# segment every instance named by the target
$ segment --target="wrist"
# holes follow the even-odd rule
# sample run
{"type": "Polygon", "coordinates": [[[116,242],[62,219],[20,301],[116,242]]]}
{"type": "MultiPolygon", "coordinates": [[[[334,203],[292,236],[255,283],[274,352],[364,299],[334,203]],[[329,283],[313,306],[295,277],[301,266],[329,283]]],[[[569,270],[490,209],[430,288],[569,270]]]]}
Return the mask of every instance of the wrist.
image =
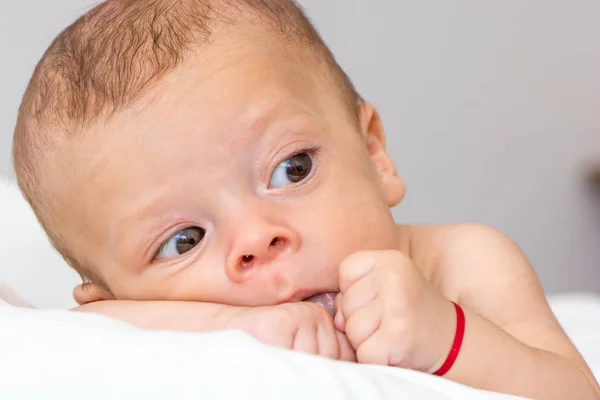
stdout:
{"type": "Polygon", "coordinates": [[[248,318],[247,313],[248,307],[240,307],[230,306],[225,309],[217,316],[215,316],[216,321],[222,330],[235,330],[239,329],[246,330],[247,326],[248,318]]]}
{"type": "Polygon", "coordinates": [[[438,324],[432,326],[437,326],[436,330],[431,333],[435,344],[432,348],[435,349],[431,359],[435,361],[429,364],[428,368],[423,369],[424,372],[432,374],[440,369],[447,359],[452,349],[456,335],[457,329],[457,313],[454,303],[444,298],[442,311],[436,314],[438,324]]]}
{"type": "Polygon", "coordinates": [[[455,326],[452,344],[445,358],[440,358],[438,362],[429,372],[437,376],[445,376],[453,367],[458,357],[461,350],[465,332],[465,315],[461,306],[456,303],[452,302],[455,313],[455,326]]]}

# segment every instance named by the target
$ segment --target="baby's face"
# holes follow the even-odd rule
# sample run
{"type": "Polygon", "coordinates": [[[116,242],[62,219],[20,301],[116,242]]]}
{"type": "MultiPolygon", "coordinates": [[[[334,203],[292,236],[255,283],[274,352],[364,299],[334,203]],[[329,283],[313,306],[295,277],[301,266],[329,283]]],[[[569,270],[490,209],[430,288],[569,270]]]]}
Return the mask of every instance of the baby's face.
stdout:
{"type": "Polygon", "coordinates": [[[318,293],[338,291],[337,267],[344,258],[358,250],[398,248],[396,230],[389,209],[390,199],[385,195],[361,128],[353,121],[339,96],[312,73],[310,62],[300,63],[284,51],[262,44],[241,46],[228,42],[202,52],[201,59],[190,60],[165,79],[153,95],[84,133],[82,139],[70,145],[64,164],[82,166],[63,174],[70,185],[62,187],[69,198],[69,217],[64,220],[64,232],[77,257],[89,261],[95,273],[105,281],[117,299],[206,301],[235,305],[257,306],[299,300],[318,293]]]}

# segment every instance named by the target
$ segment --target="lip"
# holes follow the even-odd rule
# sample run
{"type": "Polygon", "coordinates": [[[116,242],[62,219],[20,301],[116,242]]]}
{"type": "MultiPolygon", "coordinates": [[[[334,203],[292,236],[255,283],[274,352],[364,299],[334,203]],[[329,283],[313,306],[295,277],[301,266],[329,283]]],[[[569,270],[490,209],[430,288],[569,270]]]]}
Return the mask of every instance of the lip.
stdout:
{"type": "Polygon", "coordinates": [[[287,303],[300,302],[305,300],[315,295],[326,292],[322,290],[301,290],[303,291],[299,291],[295,292],[290,296],[286,299],[280,302],[279,304],[287,303]]]}
{"type": "Polygon", "coordinates": [[[306,301],[314,303],[322,307],[334,318],[334,303],[337,292],[330,291],[326,290],[300,291],[296,292],[285,300],[276,304],[281,304],[306,301]]]}

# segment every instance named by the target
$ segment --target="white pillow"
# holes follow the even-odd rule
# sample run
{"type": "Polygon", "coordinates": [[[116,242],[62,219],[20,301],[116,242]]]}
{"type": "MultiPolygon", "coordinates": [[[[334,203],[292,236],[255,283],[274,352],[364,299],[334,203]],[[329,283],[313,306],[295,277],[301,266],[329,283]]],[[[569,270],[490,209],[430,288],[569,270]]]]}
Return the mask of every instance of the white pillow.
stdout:
{"type": "Polygon", "coordinates": [[[26,202],[15,184],[0,177],[0,255],[0,282],[4,281],[27,301],[37,307],[67,309],[76,305],[72,297],[72,291],[75,285],[80,283],[79,276],[67,265],[59,254],[53,249],[30,207],[26,202]]]}
{"type": "Polygon", "coordinates": [[[18,399],[204,399],[319,400],[356,399],[365,400],[394,399],[414,400],[477,399],[506,399],[511,397],[476,390],[441,378],[412,371],[339,362],[267,346],[241,332],[224,332],[205,334],[166,332],[147,332],[104,317],[64,311],[41,311],[0,305],[0,399],[18,399]]]}

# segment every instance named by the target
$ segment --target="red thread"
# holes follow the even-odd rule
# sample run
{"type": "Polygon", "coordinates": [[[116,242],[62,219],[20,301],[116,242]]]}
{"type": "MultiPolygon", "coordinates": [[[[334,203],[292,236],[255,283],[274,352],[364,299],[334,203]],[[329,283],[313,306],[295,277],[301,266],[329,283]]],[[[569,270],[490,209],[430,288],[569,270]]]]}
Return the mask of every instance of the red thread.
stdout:
{"type": "Polygon", "coordinates": [[[455,362],[457,358],[461,348],[464,336],[465,328],[465,317],[463,309],[457,304],[453,302],[456,311],[457,317],[457,323],[455,337],[449,354],[447,358],[440,368],[436,372],[432,373],[437,376],[443,376],[451,369],[455,362]]]}

